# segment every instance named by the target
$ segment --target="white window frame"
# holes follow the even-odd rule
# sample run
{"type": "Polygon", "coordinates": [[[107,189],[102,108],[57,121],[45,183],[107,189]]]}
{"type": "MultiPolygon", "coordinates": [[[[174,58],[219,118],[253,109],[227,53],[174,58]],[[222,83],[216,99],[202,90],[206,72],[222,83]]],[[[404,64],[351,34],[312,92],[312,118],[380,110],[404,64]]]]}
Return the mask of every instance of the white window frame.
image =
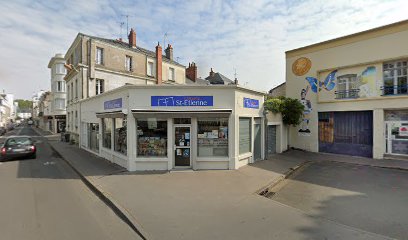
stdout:
{"type": "Polygon", "coordinates": [[[61,98],[56,98],[55,101],[54,106],[55,104],[55,109],[62,110],[66,109],[65,108],[65,99],[61,98]]]}
{"type": "Polygon", "coordinates": [[[96,79],[95,82],[95,88],[96,86],[95,91],[96,89],[95,95],[98,95],[103,93],[104,91],[104,80],[102,79],[96,79]]]}
{"type": "Polygon", "coordinates": [[[154,65],[155,64],[151,61],[148,61],[147,68],[147,75],[151,77],[155,76],[154,75],[153,71],[154,65]]]}
{"type": "Polygon", "coordinates": [[[357,76],[354,74],[348,74],[346,75],[345,75],[337,77],[337,89],[340,93],[340,91],[344,91],[346,92],[338,95],[342,97],[339,97],[340,99],[353,97],[350,91],[357,88],[353,87],[355,88],[352,87],[355,86],[357,80],[357,76]]]}
{"type": "Polygon", "coordinates": [[[127,55],[125,57],[125,67],[126,71],[131,71],[133,70],[132,61],[132,57],[127,55]]]}
{"type": "Polygon", "coordinates": [[[393,80],[393,94],[387,94],[385,95],[389,95],[406,94],[404,93],[398,93],[398,87],[394,86],[399,86],[398,79],[400,77],[405,77],[407,80],[407,86],[405,87],[408,87],[408,59],[401,60],[400,58],[400,60],[388,62],[383,63],[383,85],[385,88],[385,72],[390,70],[391,76],[387,77],[388,79],[386,80],[393,80]],[[388,68],[387,65],[389,65],[392,64],[393,66],[392,68],[388,68]],[[404,71],[405,69],[405,73],[404,75],[404,71]]]}
{"type": "Polygon", "coordinates": [[[168,80],[171,81],[175,81],[175,69],[173,67],[169,67],[168,74],[168,80]]]}
{"type": "Polygon", "coordinates": [[[103,65],[104,63],[104,59],[103,48],[97,47],[96,46],[95,62],[97,64],[103,65]]]}
{"type": "Polygon", "coordinates": [[[56,92],[65,92],[65,82],[63,81],[57,81],[56,84],[56,92]]]}

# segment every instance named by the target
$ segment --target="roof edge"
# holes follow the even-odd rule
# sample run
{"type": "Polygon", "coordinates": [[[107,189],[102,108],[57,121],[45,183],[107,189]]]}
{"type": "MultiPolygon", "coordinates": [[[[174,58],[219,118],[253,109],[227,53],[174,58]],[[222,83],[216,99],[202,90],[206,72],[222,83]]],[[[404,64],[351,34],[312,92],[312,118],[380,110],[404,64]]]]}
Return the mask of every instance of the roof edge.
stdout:
{"type": "Polygon", "coordinates": [[[328,40],[320,42],[306,46],[285,51],[286,57],[290,57],[303,54],[312,52],[314,50],[319,50],[351,43],[359,41],[360,39],[357,38],[365,36],[367,37],[363,39],[370,39],[376,36],[369,36],[379,32],[379,35],[385,35],[398,32],[405,30],[408,30],[408,20],[404,20],[402,21],[396,22],[378,27],[366,30],[348,35],[328,40]]]}

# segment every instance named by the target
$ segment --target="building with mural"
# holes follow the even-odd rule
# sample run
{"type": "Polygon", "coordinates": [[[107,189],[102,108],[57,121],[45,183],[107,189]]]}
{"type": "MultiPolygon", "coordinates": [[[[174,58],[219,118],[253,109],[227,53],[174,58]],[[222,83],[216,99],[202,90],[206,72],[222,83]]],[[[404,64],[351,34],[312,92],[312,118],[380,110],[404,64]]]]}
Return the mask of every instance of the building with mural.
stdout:
{"type": "Polygon", "coordinates": [[[408,155],[408,93],[407,88],[408,52],[407,44],[408,40],[408,20],[397,23],[304,47],[292,50],[286,52],[286,93],[288,97],[299,99],[305,107],[302,122],[299,126],[290,128],[289,141],[289,146],[315,152],[335,153],[351,155],[380,158],[390,155],[408,155]]]}

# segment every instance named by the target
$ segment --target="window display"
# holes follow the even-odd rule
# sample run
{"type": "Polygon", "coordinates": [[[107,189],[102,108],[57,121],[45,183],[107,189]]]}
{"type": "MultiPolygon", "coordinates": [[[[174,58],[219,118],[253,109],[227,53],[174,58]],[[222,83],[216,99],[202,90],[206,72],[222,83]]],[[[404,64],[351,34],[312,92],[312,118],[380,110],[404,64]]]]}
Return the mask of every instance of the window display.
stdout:
{"type": "Polygon", "coordinates": [[[158,156],[167,157],[167,120],[158,120],[155,118],[150,118],[146,119],[138,119],[137,122],[137,156],[145,156],[147,157],[152,156],[158,156]]]}
{"type": "Polygon", "coordinates": [[[114,150],[123,154],[127,155],[127,121],[126,117],[122,118],[115,118],[114,123],[114,150]]]}
{"type": "Polygon", "coordinates": [[[103,118],[102,123],[103,123],[102,134],[103,147],[111,149],[111,144],[112,126],[112,119],[110,118],[103,118]]]}
{"type": "Polygon", "coordinates": [[[198,142],[198,157],[212,157],[217,156],[228,157],[228,118],[209,118],[207,119],[198,119],[198,136],[197,134],[198,142]]]}

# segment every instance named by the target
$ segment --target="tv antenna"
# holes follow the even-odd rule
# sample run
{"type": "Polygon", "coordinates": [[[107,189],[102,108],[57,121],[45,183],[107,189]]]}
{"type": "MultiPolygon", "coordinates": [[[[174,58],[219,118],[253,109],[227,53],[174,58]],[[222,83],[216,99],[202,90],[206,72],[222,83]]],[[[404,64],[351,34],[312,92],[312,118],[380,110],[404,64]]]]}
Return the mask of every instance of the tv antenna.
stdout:
{"type": "Polygon", "coordinates": [[[237,71],[235,67],[234,70],[234,79],[237,79],[237,71]]]}
{"type": "Polygon", "coordinates": [[[164,43],[163,47],[166,48],[166,38],[168,41],[168,36],[171,35],[167,32],[165,32],[164,34],[163,41],[163,45],[164,43]]]}
{"type": "Polygon", "coordinates": [[[122,14],[122,18],[123,16],[126,17],[126,21],[127,33],[129,33],[129,17],[133,17],[127,14],[122,14]]]}
{"type": "Polygon", "coordinates": [[[179,62],[179,59],[183,59],[183,57],[176,57],[176,61],[179,62]]]}
{"type": "Polygon", "coordinates": [[[120,38],[123,38],[123,25],[126,23],[122,22],[119,22],[120,26],[120,38]]]}

